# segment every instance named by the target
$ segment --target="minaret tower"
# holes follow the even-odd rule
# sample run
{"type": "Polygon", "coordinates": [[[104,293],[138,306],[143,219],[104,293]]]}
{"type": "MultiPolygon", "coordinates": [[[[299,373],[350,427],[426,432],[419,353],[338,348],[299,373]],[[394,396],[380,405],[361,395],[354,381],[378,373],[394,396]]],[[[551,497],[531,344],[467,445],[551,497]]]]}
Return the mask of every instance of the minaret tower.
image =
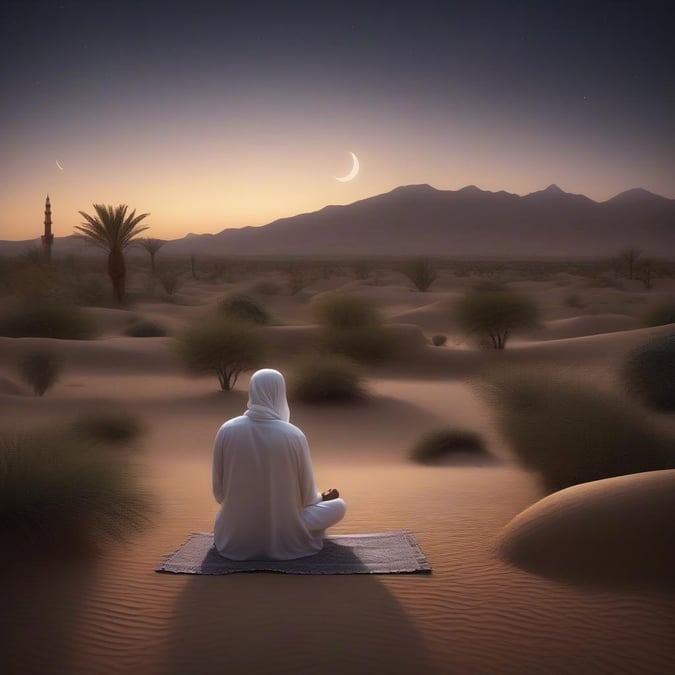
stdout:
{"type": "Polygon", "coordinates": [[[45,205],[45,215],[44,224],[45,228],[44,235],[41,237],[47,263],[51,263],[51,248],[53,243],[54,237],[51,230],[52,223],[51,216],[51,206],[48,193],[47,195],[45,205]]]}

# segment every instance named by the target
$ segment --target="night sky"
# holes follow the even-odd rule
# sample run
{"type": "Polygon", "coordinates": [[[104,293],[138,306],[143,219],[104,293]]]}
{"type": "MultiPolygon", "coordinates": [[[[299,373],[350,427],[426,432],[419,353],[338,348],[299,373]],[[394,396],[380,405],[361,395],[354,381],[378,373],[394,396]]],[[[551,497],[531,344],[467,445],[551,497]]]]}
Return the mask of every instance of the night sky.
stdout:
{"type": "Polygon", "coordinates": [[[0,239],[28,239],[39,235],[45,193],[52,197],[56,236],[70,234],[93,202],[122,203],[151,214],[149,235],[169,238],[265,222],[332,204],[345,204],[407,184],[428,183],[440,189],[458,189],[466,185],[525,194],[553,184],[601,201],[635,186],[675,199],[675,8],[672,2],[553,2],[300,2],[222,2],[20,1],[3,2],[0,18],[1,127],[0,239]],[[334,180],[351,169],[350,151],[358,155],[362,171],[351,183],[334,180]]]}

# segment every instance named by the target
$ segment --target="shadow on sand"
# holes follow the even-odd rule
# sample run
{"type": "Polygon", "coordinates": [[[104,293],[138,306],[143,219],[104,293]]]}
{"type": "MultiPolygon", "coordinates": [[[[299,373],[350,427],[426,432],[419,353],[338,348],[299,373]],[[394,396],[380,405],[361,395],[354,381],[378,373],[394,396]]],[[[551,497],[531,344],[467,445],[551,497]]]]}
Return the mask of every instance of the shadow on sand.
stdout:
{"type": "MultiPolygon", "coordinates": [[[[422,638],[400,604],[381,581],[370,575],[292,575],[268,573],[244,573],[217,577],[197,576],[189,578],[175,608],[172,646],[163,672],[173,675],[238,673],[257,674],[334,674],[387,673],[391,675],[434,672],[425,650],[422,638]]],[[[409,577],[410,584],[429,582],[423,577],[409,577]]]]}
{"type": "Polygon", "coordinates": [[[85,604],[89,596],[95,570],[95,560],[47,559],[47,553],[44,559],[27,558],[22,561],[5,559],[0,567],[0,597],[2,601],[2,628],[0,632],[0,672],[8,674],[29,673],[33,675],[58,675],[74,672],[77,633],[85,604]]]}

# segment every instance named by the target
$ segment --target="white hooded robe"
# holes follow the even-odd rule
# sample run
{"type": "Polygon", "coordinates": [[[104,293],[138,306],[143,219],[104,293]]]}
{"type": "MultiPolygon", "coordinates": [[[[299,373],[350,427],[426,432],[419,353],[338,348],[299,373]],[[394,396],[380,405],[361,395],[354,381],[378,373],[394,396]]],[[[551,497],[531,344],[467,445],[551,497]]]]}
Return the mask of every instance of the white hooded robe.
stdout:
{"type": "Polygon", "coordinates": [[[323,532],[309,532],[303,517],[303,508],[322,502],[322,497],[316,488],[308,443],[303,432],[288,421],[290,417],[283,376],[275,370],[265,369],[256,372],[250,381],[248,409],[244,415],[231,419],[222,425],[216,435],[213,457],[213,491],[216,501],[221,505],[214,525],[214,543],[220,554],[232,560],[266,559],[285,560],[308,556],[320,551],[323,545],[323,532]]]}

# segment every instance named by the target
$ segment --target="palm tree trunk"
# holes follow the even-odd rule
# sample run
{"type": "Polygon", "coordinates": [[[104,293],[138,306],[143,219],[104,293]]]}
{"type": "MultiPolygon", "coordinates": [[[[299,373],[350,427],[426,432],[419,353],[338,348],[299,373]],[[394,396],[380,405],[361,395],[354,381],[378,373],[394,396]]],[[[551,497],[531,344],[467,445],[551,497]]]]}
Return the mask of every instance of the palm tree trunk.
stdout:
{"type": "Polygon", "coordinates": [[[119,304],[123,304],[125,299],[126,266],[122,249],[118,248],[112,248],[108,257],[108,273],[111,280],[116,300],[119,304]]]}

